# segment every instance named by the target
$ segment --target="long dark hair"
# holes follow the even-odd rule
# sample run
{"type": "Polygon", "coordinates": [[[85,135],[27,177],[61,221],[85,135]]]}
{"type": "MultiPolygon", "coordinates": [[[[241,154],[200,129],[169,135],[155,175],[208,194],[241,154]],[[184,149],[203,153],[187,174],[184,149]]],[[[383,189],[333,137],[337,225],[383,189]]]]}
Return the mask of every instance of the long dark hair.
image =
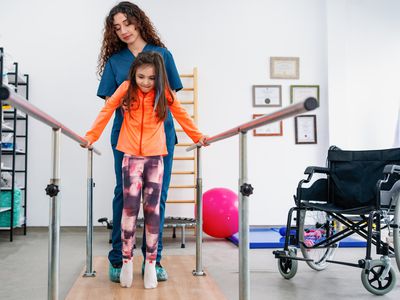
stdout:
{"type": "Polygon", "coordinates": [[[137,5],[127,1],[122,1],[111,9],[105,21],[102,45],[98,62],[98,74],[101,76],[107,61],[113,54],[128,46],[128,45],[119,39],[114,29],[114,16],[119,13],[124,14],[129,22],[134,25],[139,32],[141,36],[146,43],[165,48],[165,46],[162,42],[153,24],[147,16],[137,5]]]}
{"type": "Polygon", "coordinates": [[[162,56],[156,52],[142,52],[138,54],[131,67],[128,76],[130,83],[127,93],[123,100],[123,104],[127,107],[129,112],[132,109],[139,109],[138,96],[138,90],[139,88],[136,81],[136,73],[138,68],[145,65],[150,65],[154,67],[155,71],[155,95],[154,106],[157,116],[160,121],[164,121],[167,115],[167,105],[173,103],[173,93],[169,85],[167,74],[162,56]]]}

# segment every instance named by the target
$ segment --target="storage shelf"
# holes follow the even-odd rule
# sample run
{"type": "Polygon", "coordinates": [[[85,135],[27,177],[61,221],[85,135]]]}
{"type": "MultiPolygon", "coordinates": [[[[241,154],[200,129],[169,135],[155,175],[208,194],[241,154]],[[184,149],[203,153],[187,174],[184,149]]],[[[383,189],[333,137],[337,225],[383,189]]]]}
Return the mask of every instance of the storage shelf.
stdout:
{"type": "MultiPolygon", "coordinates": [[[[13,241],[14,228],[22,228],[25,236],[26,230],[27,184],[27,167],[28,163],[26,149],[28,149],[27,139],[28,137],[28,115],[4,103],[0,107],[2,110],[2,120],[1,129],[4,134],[11,135],[11,139],[1,145],[0,153],[3,157],[1,171],[1,173],[9,173],[12,177],[13,187],[1,187],[2,196],[13,196],[14,201],[14,205],[8,203],[9,207],[0,208],[0,212],[7,212],[7,214],[2,214],[2,226],[0,230],[8,231],[10,236],[10,241],[13,241]],[[16,159],[21,163],[21,158],[25,163],[16,170],[16,159]],[[11,220],[12,216],[16,216],[13,220],[13,226],[6,226],[11,224],[11,220]],[[22,186],[18,186],[17,182],[21,183],[22,186]],[[7,148],[4,146],[12,146],[7,148]]],[[[7,73],[7,77],[0,77],[0,85],[5,86],[28,100],[29,96],[29,75],[20,73],[18,62],[13,63],[14,69],[7,73]]],[[[0,47],[0,69],[4,70],[4,48],[0,47]]]]}
{"type": "MultiPolygon", "coordinates": [[[[19,73],[17,77],[17,84],[20,86],[27,85],[26,79],[23,77],[25,76],[19,73]]],[[[8,74],[7,72],[8,78],[8,84],[10,84],[14,85],[15,81],[15,72],[9,72],[8,74]]]]}
{"type": "MultiPolygon", "coordinates": [[[[11,227],[0,227],[0,231],[4,231],[5,230],[9,231],[11,227]]],[[[17,228],[22,227],[22,225],[17,225],[13,227],[14,229],[17,228]]]]}
{"type": "MultiPolygon", "coordinates": [[[[12,172],[12,169],[10,168],[5,168],[1,169],[1,172],[12,172]]],[[[16,170],[13,172],[18,173],[24,173],[27,171],[23,170],[16,170]]]]}
{"type": "MultiPolygon", "coordinates": [[[[4,120],[14,120],[14,115],[15,115],[14,111],[12,111],[4,110],[3,112],[4,116],[4,120]]],[[[17,112],[17,120],[26,120],[26,115],[18,111],[17,112]]]]}
{"type": "Polygon", "coordinates": [[[5,130],[12,130],[12,132],[14,132],[12,127],[8,124],[7,123],[3,123],[2,126],[2,132],[5,132],[5,130]]]}
{"type": "MultiPolygon", "coordinates": [[[[1,187],[1,191],[12,191],[12,188],[10,187],[1,187]]],[[[17,189],[21,190],[25,190],[25,187],[17,187],[13,190],[17,189]]]]}
{"type": "MultiPolygon", "coordinates": [[[[13,149],[3,148],[1,150],[2,154],[11,155],[13,154],[13,149]]],[[[17,148],[16,153],[18,155],[25,155],[25,152],[22,150],[18,150],[17,148]]]]}
{"type": "Polygon", "coordinates": [[[11,207],[1,207],[0,209],[0,213],[10,211],[11,209],[11,207]]]}

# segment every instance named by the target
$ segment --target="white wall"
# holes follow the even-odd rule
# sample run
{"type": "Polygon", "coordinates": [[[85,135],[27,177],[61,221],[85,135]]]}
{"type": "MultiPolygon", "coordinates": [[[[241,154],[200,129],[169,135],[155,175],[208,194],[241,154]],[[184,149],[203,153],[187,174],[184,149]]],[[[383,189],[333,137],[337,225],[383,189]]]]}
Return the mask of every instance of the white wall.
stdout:
{"type": "Polygon", "coordinates": [[[366,149],[389,148],[393,146],[395,136],[396,122],[400,105],[399,79],[400,75],[400,21],[399,17],[400,7],[400,2],[395,0],[379,1],[375,0],[327,1],[328,15],[328,72],[330,131],[331,143],[346,149],[366,149]]]}
{"type": "MultiPolygon", "coordinates": [[[[206,133],[212,135],[250,120],[253,113],[271,113],[274,109],[252,108],[251,86],[255,84],[282,84],[283,106],[289,105],[289,85],[294,84],[320,84],[320,107],[317,111],[318,145],[294,145],[294,119],[284,120],[284,137],[249,137],[249,181],[256,189],[251,198],[250,224],[284,224],[288,207],[293,204],[292,195],[305,167],[309,165],[323,165],[328,145],[328,61],[333,68],[344,60],[328,57],[327,44],[333,52],[332,40],[328,33],[339,39],[343,31],[335,32],[334,27],[339,24],[338,15],[329,13],[329,32],[326,27],[327,12],[325,1],[318,0],[252,1],[226,0],[184,1],[172,0],[166,1],[136,1],[149,15],[175,59],[180,73],[187,73],[196,65],[199,69],[199,127],[206,133]],[[269,80],[269,60],[271,56],[300,56],[300,80],[269,80]]],[[[14,0],[0,6],[0,43],[31,77],[31,101],[83,136],[103,103],[95,96],[98,83],[95,72],[104,18],[114,3],[109,1],[90,0],[84,1],[14,0]]],[[[29,195],[28,226],[48,225],[48,199],[43,191],[50,177],[50,130],[33,119],[30,123],[29,166],[29,195]]],[[[85,225],[86,169],[86,152],[65,137],[62,144],[62,225],[85,225]]],[[[203,178],[205,191],[211,188],[221,186],[236,190],[238,177],[238,142],[235,138],[211,145],[204,153],[203,178]]],[[[95,158],[95,202],[94,217],[110,216],[114,182],[112,153],[109,144],[109,127],[97,145],[104,155],[95,158]]],[[[193,216],[193,206],[167,205],[167,215],[193,216]]],[[[329,105],[332,115],[331,126],[336,126],[343,118],[339,106],[329,105]]],[[[381,123],[376,120],[358,115],[360,122],[381,123]]],[[[331,130],[337,142],[342,132],[331,130]]],[[[330,2],[328,8],[335,9],[330,2]]]]}

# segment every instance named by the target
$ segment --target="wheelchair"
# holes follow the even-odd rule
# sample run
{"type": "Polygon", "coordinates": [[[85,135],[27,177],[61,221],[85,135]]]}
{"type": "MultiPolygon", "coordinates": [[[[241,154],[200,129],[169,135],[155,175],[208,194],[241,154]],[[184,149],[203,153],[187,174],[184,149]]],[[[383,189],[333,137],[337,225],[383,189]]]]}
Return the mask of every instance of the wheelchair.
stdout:
{"type": "Polygon", "coordinates": [[[399,234],[400,214],[400,148],[380,150],[354,151],[346,151],[332,145],[328,150],[327,167],[307,167],[304,173],[308,177],[299,182],[294,198],[295,204],[288,212],[284,246],[284,250],[277,250],[273,252],[277,261],[280,274],[286,279],[292,279],[296,274],[299,261],[305,261],[308,266],[317,271],[322,271],[331,263],[360,268],[362,285],[370,292],[377,295],[383,295],[391,291],[396,286],[396,272],[392,264],[394,258],[400,271],[400,238],[399,234]],[[352,235],[357,235],[366,240],[366,256],[354,262],[337,261],[333,259],[334,254],[342,240],[352,235]],[[371,254],[374,245],[379,259],[373,259],[371,254]],[[303,257],[296,256],[298,247],[303,257]]]}

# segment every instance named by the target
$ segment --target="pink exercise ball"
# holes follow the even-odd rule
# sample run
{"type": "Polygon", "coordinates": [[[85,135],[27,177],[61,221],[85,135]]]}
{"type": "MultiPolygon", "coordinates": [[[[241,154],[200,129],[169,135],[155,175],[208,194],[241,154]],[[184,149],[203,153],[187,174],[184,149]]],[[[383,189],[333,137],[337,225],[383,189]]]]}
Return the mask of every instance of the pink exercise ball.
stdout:
{"type": "Polygon", "coordinates": [[[238,232],[239,223],[238,208],[238,197],[236,193],[226,188],[213,188],[203,194],[203,231],[209,235],[218,238],[224,238],[229,237],[238,232]]]}

